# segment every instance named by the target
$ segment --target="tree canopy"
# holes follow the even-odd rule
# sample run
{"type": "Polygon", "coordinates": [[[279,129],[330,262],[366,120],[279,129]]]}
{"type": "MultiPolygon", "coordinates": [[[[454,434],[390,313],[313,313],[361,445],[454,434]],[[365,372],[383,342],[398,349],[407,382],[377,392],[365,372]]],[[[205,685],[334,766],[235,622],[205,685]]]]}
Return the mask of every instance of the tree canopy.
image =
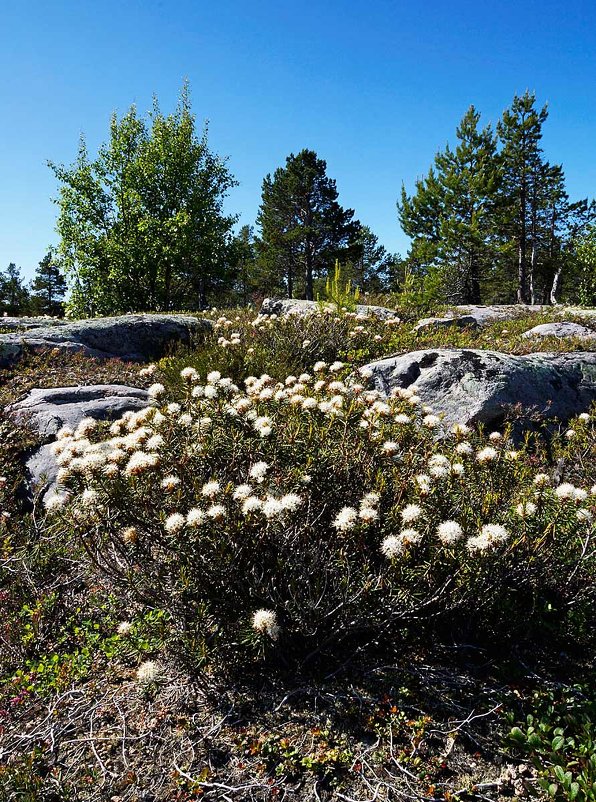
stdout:
{"type": "Polygon", "coordinates": [[[594,217],[596,207],[585,199],[571,203],[565,189],[565,176],[561,165],[553,165],[544,159],[541,143],[543,126],[548,117],[548,107],[537,108],[534,92],[515,97],[493,131],[491,125],[479,129],[480,115],[472,105],[456,130],[457,146],[437,153],[427,176],[418,180],[411,197],[403,187],[397,213],[403,229],[412,239],[410,261],[428,271],[439,271],[443,298],[451,302],[478,303],[485,300],[527,303],[556,303],[566,279],[572,280],[577,264],[575,248],[594,217]]]}
{"type": "Polygon", "coordinates": [[[53,252],[49,251],[39,263],[33,280],[30,285],[30,300],[29,304],[32,312],[39,315],[60,316],[63,312],[64,307],[63,303],[67,288],[66,281],[55,260],[53,252]]]}
{"type": "Polygon", "coordinates": [[[60,238],[58,255],[71,287],[70,307],[75,314],[95,315],[136,311],[165,311],[178,308],[205,306],[208,293],[226,281],[227,255],[234,217],[223,214],[223,203],[228,190],[236,184],[224,161],[209,150],[206,127],[198,136],[186,86],[174,114],[164,116],[155,100],[147,119],[140,118],[134,106],[120,118],[112,116],[109,141],[101,146],[95,160],[89,157],[85,141],[81,139],[77,161],[69,167],[50,164],[59,182],[57,230],[60,238]]]}
{"type": "Polygon", "coordinates": [[[314,278],[332,269],[335,259],[346,260],[358,252],[357,241],[361,226],[354,218],[354,210],[344,208],[339,204],[336,182],[326,175],[327,163],[312,150],[304,149],[296,155],[291,154],[287,157],[285,167],[277,168],[272,176],[268,174],[262,184],[262,200],[257,219],[261,232],[257,242],[258,264],[262,285],[270,291],[285,291],[290,298],[302,294],[311,301],[314,297],[314,278]]]}

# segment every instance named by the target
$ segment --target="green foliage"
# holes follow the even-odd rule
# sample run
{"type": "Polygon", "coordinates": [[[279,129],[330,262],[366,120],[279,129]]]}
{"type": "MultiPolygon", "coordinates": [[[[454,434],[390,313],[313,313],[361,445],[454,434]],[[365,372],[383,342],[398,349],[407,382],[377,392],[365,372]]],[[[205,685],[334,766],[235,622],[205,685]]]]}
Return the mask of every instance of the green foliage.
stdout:
{"type": "MultiPolygon", "coordinates": [[[[508,745],[513,754],[531,762],[537,771],[539,785],[550,799],[560,802],[594,802],[596,798],[596,743],[593,726],[596,713],[596,699],[593,685],[577,686],[536,690],[527,705],[533,711],[527,714],[524,721],[515,724],[510,730],[507,740],[508,745]]],[[[515,714],[509,711],[508,719],[511,724],[515,721],[515,714]]]]}
{"type": "Polygon", "coordinates": [[[4,313],[13,316],[22,315],[26,313],[28,309],[29,299],[29,294],[21,276],[20,270],[15,263],[10,263],[5,271],[0,271],[0,313],[4,313]]]}
{"type": "Polygon", "coordinates": [[[427,176],[416,181],[415,192],[410,197],[403,186],[398,210],[401,227],[413,239],[409,260],[427,271],[440,269],[442,300],[452,303],[511,303],[555,303],[563,295],[571,300],[580,300],[574,280],[576,247],[596,213],[596,206],[585,199],[571,203],[566,192],[563,167],[545,162],[541,148],[542,128],[548,117],[547,106],[537,110],[535,94],[526,91],[522,96],[516,96],[496,126],[496,136],[490,126],[478,130],[480,115],[473,106],[468,109],[456,131],[458,143],[453,151],[449,146],[437,154],[427,176]]]}
{"type": "MultiPolygon", "coordinates": [[[[278,383],[270,376],[248,379],[244,391],[214,370],[201,380],[189,365],[174,387],[175,403],[129,415],[113,427],[105,449],[67,460],[62,480],[74,494],[55,526],[73,532],[96,563],[124,592],[168,613],[171,649],[180,650],[198,667],[213,660],[226,670],[260,659],[305,665],[315,659],[335,658],[398,627],[404,642],[441,630],[509,641],[574,636],[580,640],[591,638],[587,621],[595,587],[588,581],[594,560],[585,556],[585,537],[590,535],[590,510],[577,514],[580,501],[590,505],[586,489],[561,499],[549,488],[534,484],[536,457],[530,445],[513,450],[506,436],[489,441],[468,431],[469,446],[460,447],[464,432],[434,438],[439,419],[422,412],[407,391],[385,401],[357,386],[350,388],[336,376],[344,367],[340,362],[278,383]],[[440,540],[438,526],[454,520],[454,541],[440,540]],[[268,627],[261,631],[252,618],[261,610],[272,611],[268,627]],[[411,520],[401,515],[414,504],[411,520]]],[[[578,420],[569,445],[575,454],[595,452],[593,425],[578,420]]],[[[60,446],[67,454],[79,451],[76,441],[65,437],[60,446]]]]}
{"type": "Polygon", "coordinates": [[[257,246],[261,289],[266,293],[277,294],[284,292],[291,298],[303,293],[307,299],[314,300],[314,279],[331,268],[335,258],[348,258],[360,232],[360,224],[353,220],[354,210],[344,210],[337,201],[338,195],[335,181],[326,175],[326,162],[318,158],[316,152],[305,149],[296,155],[287,156],[285,167],[276,169],[273,175],[268,174],[263,181],[262,200],[257,219],[261,231],[257,246]]]}
{"type": "Polygon", "coordinates": [[[587,306],[596,306],[596,226],[592,226],[585,236],[580,242],[577,252],[579,264],[579,285],[578,300],[580,304],[587,306]]]}
{"type": "Polygon", "coordinates": [[[401,225],[405,232],[415,240],[422,239],[432,250],[432,262],[443,266],[445,290],[451,300],[458,299],[465,303],[481,303],[481,281],[494,260],[495,252],[490,229],[494,226],[495,198],[499,177],[495,138],[489,126],[478,131],[480,114],[471,106],[455,132],[459,142],[454,152],[449,146],[435,157],[434,164],[426,178],[417,181],[415,194],[411,199],[402,187],[402,201],[398,207],[401,225]]]}
{"type": "Polygon", "coordinates": [[[186,86],[174,114],[164,117],[156,101],[147,121],[139,118],[134,106],[120,119],[112,117],[109,141],[100,147],[97,158],[90,161],[84,139],[80,143],[78,159],[71,168],[50,164],[60,183],[57,228],[60,239],[58,254],[71,286],[70,314],[77,316],[143,311],[164,311],[205,305],[207,296],[226,281],[229,237],[233,218],[223,214],[223,202],[227,192],[235,183],[224,161],[209,151],[206,129],[197,137],[186,86]]]}
{"type": "Polygon", "coordinates": [[[39,263],[35,276],[31,284],[30,311],[36,315],[63,316],[64,306],[63,302],[67,287],[66,281],[55,259],[54,255],[51,250],[39,263]]]}
{"type": "Polygon", "coordinates": [[[527,315],[473,331],[443,329],[414,335],[410,319],[420,311],[404,299],[393,321],[334,311],[279,319],[231,309],[210,313],[215,329],[206,339],[149,367],[56,354],[28,355],[20,365],[0,372],[0,405],[6,406],[34,386],[113,381],[141,386],[157,381],[166,385],[158,411],[86,432],[91,442],[113,440],[108,453],[125,452],[101,465],[80,432],[62,480],[74,493],[59,513],[46,513],[40,498],[29,508],[21,490],[25,475],[21,456],[36,444],[33,434],[0,419],[0,601],[3,617],[0,642],[0,798],[46,802],[89,798],[99,786],[106,797],[144,793],[163,800],[218,796],[222,786],[281,796],[289,788],[363,799],[382,776],[388,795],[454,799],[490,797],[498,774],[505,778],[498,794],[517,793],[490,755],[501,753],[498,713],[486,716],[515,677],[523,677],[506,696],[513,739],[506,740],[513,759],[530,766],[523,782],[559,802],[571,797],[593,802],[593,681],[577,664],[577,655],[589,666],[594,653],[594,530],[585,511],[596,514],[593,471],[596,445],[593,412],[569,423],[576,436],[533,436],[520,446],[473,431],[436,438],[437,423],[406,396],[390,400],[390,415],[362,388],[357,365],[385,355],[429,347],[480,347],[516,353],[588,348],[586,341],[529,341],[520,335],[532,325],[554,319],[554,314],[527,315]],[[234,494],[240,482],[251,484],[255,498],[296,496],[303,500],[294,508],[268,518],[262,508],[246,516],[234,494]],[[581,688],[543,682],[525,698],[523,684],[546,665],[566,681],[570,661],[581,688]],[[466,547],[483,524],[504,525],[510,537],[483,552],[466,547]],[[450,544],[439,543],[437,526],[449,518],[461,524],[465,537],[450,544]],[[380,550],[386,537],[399,538],[408,527],[419,533],[396,554],[390,559],[380,550]],[[158,454],[156,468],[136,474],[125,468],[134,453],[158,454]],[[365,524],[360,503],[368,491],[379,492],[378,516],[365,524]],[[344,506],[353,506],[358,520],[344,531],[333,525],[344,506]],[[150,660],[162,670],[157,681],[142,683],[136,671],[150,660]],[[574,483],[578,498],[559,498],[552,487],[559,481],[574,483]],[[167,520],[179,511],[186,519],[180,531],[166,529],[167,520]],[[198,527],[189,526],[186,516],[193,507],[206,513],[198,527]],[[421,508],[420,515],[406,524],[401,514],[411,503],[421,508]],[[171,771],[171,754],[194,756],[178,764],[185,774],[171,771]],[[262,478],[248,475],[258,461],[269,463],[262,478]],[[255,612],[274,611],[262,626],[255,629],[255,612]],[[533,484],[541,471],[553,478],[553,486],[533,484]],[[516,507],[530,501],[537,509],[523,518],[516,507]],[[215,478],[221,487],[214,497],[202,488],[215,478]],[[271,418],[271,433],[263,432],[263,415],[271,418]],[[497,453],[477,459],[487,446],[497,453]]]}
{"type": "MultiPolygon", "coordinates": [[[[360,294],[359,288],[352,289],[352,283],[349,278],[345,283],[342,274],[342,270],[338,259],[336,260],[334,269],[333,278],[330,274],[327,278],[325,286],[325,293],[326,301],[332,303],[337,311],[342,311],[355,312],[360,294]]],[[[321,307],[324,308],[324,303],[321,307]]]]}

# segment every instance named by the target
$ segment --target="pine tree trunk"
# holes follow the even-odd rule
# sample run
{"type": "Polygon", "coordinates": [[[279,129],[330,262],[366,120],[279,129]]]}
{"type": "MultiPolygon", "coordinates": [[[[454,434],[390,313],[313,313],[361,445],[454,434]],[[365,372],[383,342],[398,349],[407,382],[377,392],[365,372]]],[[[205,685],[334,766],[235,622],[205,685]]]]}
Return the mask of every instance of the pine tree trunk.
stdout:
{"type": "Polygon", "coordinates": [[[305,298],[310,301],[314,300],[313,271],[313,257],[311,245],[307,240],[305,257],[306,255],[305,298]]]}
{"type": "Polygon", "coordinates": [[[526,209],[526,196],[525,179],[522,183],[520,198],[520,232],[518,244],[518,279],[517,302],[521,304],[527,303],[527,267],[526,244],[526,221],[525,217],[526,209]]]}
{"type": "Polygon", "coordinates": [[[558,287],[562,270],[562,265],[560,262],[557,268],[556,268],[551,287],[550,296],[550,303],[553,305],[557,305],[558,301],[557,297],[558,287]]]}
{"type": "Polygon", "coordinates": [[[470,281],[470,291],[471,303],[475,305],[481,304],[481,296],[479,272],[480,274],[478,259],[476,254],[473,251],[470,256],[470,265],[469,269],[470,281]]]}
{"type": "Polygon", "coordinates": [[[534,184],[532,194],[531,242],[530,263],[528,274],[529,296],[529,301],[533,306],[535,302],[534,279],[534,272],[536,263],[537,247],[537,207],[536,178],[534,178],[534,184]]]}

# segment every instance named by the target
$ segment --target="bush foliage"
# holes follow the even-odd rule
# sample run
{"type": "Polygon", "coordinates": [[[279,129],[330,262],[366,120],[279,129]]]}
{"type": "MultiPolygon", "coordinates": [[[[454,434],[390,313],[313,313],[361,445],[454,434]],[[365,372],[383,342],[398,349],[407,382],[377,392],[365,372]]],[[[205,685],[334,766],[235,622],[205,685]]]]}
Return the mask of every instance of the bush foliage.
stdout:
{"type": "MultiPolygon", "coordinates": [[[[350,375],[346,363],[318,360],[309,371],[278,380],[265,373],[239,381],[216,370],[200,374],[190,364],[181,370],[170,390],[158,382],[149,389],[157,405],[124,416],[106,432],[85,420],[75,432],[64,430],[54,448],[60,465],[61,489],[45,499],[52,527],[67,539],[74,534],[94,564],[116,581],[129,601],[165,610],[171,625],[170,646],[197,667],[215,663],[227,669],[264,657],[273,665],[305,666],[316,658],[340,659],[351,649],[397,641],[404,645],[434,635],[513,641],[565,637],[587,642],[593,636],[589,623],[594,596],[593,509],[596,489],[556,480],[532,438],[514,447],[509,432],[477,433],[460,424],[445,432],[440,419],[410,390],[396,390],[388,400],[367,386],[367,371],[350,375]]],[[[557,447],[570,465],[594,452],[595,429],[588,413],[579,417],[557,447]]],[[[239,332],[220,337],[219,346],[231,361],[242,346],[239,332]]],[[[276,321],[257,321],[268,333],[269,348],[275,348],[276,321]]]]}

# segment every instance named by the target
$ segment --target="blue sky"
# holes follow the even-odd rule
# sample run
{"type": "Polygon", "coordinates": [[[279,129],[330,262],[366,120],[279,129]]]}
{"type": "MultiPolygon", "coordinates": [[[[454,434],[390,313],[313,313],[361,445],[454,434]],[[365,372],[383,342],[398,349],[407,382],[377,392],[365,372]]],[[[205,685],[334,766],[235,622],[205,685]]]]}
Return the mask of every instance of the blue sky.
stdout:
{"type": "Polygon", "coordinates": [[[0,104],[4,115],[0,129],[0,269],[14,260],[29,278],[48,245],[54,241],[56,181],[45,162],[72,163],[81,131],[85,133],[91,152],[107,137],[111,112],[123,112],[134,102],[143,113],[156,93],[164,113],[172,110],[185,77],[190,81],[193,109],[199,122],[209,119],[211,149],[229,157],[229,166],[241,184],[230,195],[227,210],[241,214],[241,223],[255,222],[263,176],[283,164],[288,153],[311,147],[327,162],[329,175],[336,179],[342,205],[354,208],[358,218],[372,228],[389,250],[407,252],[407,239],[398,227],[395,204],[403,180],[409,188],[417,176],[426,172],[437,149],[454,138],[454,129],[471,102],[482,112],[484,121],[496,121],[515,93],[535,89],[539,101],[550,103],[543,144],[547,158],[564,164],[571,197],[596,196],[596,2],[592,0],[429,0],[422,4],[397,0],[304,0],[300,3],[226,0],[52,0],[0,0],[0,104]]]}

